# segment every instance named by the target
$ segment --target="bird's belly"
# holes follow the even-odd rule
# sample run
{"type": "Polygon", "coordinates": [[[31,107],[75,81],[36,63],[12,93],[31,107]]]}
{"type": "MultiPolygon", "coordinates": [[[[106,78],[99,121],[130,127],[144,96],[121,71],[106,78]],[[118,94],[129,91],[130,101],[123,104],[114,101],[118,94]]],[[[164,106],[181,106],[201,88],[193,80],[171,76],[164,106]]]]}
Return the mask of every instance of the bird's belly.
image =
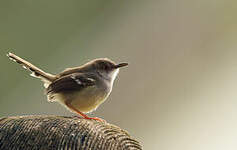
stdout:
{"type": "Polygon", "coordinates": [[[72,93],[69,95],[64,95],[66,96],[65,98],[73,107],[82,112],[86,113],[90,112],[94,110],[102,103],[103,103],[107,95],[105,91],[100,91],[96,88],[95,87],[92,87],[88,88],[83,90],[83,91],[72,93]]]}

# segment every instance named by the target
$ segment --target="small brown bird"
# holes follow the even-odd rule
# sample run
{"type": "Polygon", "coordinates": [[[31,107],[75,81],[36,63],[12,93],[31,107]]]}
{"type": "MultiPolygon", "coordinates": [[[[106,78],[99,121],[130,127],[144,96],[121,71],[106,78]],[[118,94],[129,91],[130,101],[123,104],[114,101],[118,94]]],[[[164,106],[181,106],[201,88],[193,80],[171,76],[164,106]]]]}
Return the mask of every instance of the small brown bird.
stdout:
{"type": "Polygon", "coordinates": [[[51,74],[43,71],[37,67],[25,60],[19,57],[12,53],[8,53],[7,56],[12,60],[22,65],[26,69],[30,70],[33,73],[31,74],[33,77],[40,78],[44,82],[44,86],[46,89],[47,99],[51,102],[56,101],[60,103],[71,111],[79,114],[86,119],[92,119],[102,121],[100,118],[91,118],[84,114],[92,111],[96,109],[99,105],[103,103],[109,95],[112,90],[113,84],[116,77],[118,73],[120,67],[128,66],[128,63],[124,63],[116,64],[112,61],[106,58],[96,59],[89,62],[81,66],[72,68],[67,68],[62,72],[56,75],[51,74]]]}

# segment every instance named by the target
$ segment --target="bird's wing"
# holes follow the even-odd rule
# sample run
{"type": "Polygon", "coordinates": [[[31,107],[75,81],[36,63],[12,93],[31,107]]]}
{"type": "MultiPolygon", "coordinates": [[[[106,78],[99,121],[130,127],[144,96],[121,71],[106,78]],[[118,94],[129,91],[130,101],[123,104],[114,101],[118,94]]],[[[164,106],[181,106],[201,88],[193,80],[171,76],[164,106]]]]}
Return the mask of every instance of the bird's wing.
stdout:
{"type": "Polygon", "coordinates": [[[90,77],[86,74],[82,73],[74,73],[69,75],[63,76],[60,78],[51,83],[47,89],[46,88],[46,92],[47,94],[52,93],[68,92],[73,91],[77,91],[82,89],[86,87],[95,85],[96,80],[90,77]]]}

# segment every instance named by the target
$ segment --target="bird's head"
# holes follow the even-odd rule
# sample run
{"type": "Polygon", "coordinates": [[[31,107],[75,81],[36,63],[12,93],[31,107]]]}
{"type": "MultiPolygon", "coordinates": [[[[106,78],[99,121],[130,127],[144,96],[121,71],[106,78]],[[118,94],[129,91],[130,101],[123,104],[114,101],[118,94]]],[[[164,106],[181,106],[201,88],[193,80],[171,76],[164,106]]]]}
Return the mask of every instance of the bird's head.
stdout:
{"type": "Polygon", "coordinates": [[[93,70],[95,70],[99,75],[108,80],[109,80],[113,81],[116,77],[119,71],[119,68],[123,67],[128,65],[128,63],[121,63],[117,64],[115,63],[111,60],[107,58],[99,58],[101,59],[96,59],[91,61],[90,64],[93,70]]]}

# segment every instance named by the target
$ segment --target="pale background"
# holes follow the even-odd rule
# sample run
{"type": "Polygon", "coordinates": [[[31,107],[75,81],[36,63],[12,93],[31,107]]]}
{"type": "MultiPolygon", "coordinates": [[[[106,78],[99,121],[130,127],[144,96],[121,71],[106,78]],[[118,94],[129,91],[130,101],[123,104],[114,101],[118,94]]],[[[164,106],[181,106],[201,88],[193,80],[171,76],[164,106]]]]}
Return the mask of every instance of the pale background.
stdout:
{"type": "Polygon", "coordinates": [[[106,102],[90,115],[104,118],[109,122],[115,124],[128,131],[141,142],[145,150],[237,150],[237,144],[237,21],[237,2],[233,0],[178,0],[122,0],[118,1],[100,0],[85,1],[81,0],[53,0],[49,1],[43,0],[39,1],[33,0],[1,0],[0,5],[0,65],[1,69],[0,78],[0,117],[16,115],[44,114],[61,115],[73,115],[57,103],[47,103],[43,90],[43,86],[40,81],[29,76],[27,72],[9,60],[5,55],[9,50],[25,58],[46,71],[57,73],[67,67],[78,66],[92,59],[100,57],[108,57],[117,62],[129,61],[129,67],[122,69],[114,85],[113,91],[106,102]]]}

